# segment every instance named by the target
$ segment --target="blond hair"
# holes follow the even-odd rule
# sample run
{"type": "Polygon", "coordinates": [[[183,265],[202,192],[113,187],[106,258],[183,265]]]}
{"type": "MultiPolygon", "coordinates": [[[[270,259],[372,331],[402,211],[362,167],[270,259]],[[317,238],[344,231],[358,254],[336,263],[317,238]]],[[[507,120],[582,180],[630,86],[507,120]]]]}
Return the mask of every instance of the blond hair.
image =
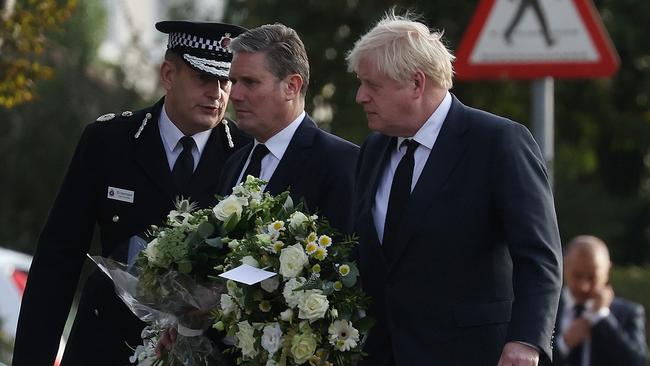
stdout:
{"type": "Polygon", "coordinates": [[[360,38],[346,57],[349,72],[357,72],[361,58],[368,57],[374,59],[377,67],[380,72],[397,81],[405,81],[411,78],[415,72],[421,71],[444,89],[451,89],[452,85],[453,69],[452,63],[455,58],[443,43],[442,32],[431,31],[426,25],[413,19],[412,15],[408,13],[402,16],[395,14],[394,9],[390,9],[385,15],[371,30],[360,38]]]}

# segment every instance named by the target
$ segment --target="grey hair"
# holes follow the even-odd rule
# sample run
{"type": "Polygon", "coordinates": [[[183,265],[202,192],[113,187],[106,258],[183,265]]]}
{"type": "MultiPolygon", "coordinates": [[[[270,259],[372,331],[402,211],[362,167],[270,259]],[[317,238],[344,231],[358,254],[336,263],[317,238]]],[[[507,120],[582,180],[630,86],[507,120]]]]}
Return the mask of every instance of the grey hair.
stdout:
{"type": "Polygon", "coordinates": [[[443,42],[443,33],[430,30],[427,25],[415,20],[412,14],[396,15],[395,10],[391,9],[384,16],[371,30],[360,38],[346,57],[349,72],[357,72],[361,58],[369,57],[375,60],[378,70],[393,79],[399,81],[408,80],[415,72],[420,71],[432,79],[442,88],[449,89],[453,86],[453,68],[452,63],[455,57],[443,42]]]}
{"type": "Polygon", "coordinates": [[[266,61],[268,70],[278,79],[282,79],[291,74],[299,74],[303,80],[303,84],[301,90],[301,95],[305,97],[309,81],[309,64],[307,54],[303,43],[295,30],[280,23],[263,25],[247,31],[233,39],[230,45],[230,49],[235,53],[255,53],[262,52],[266,53],[266,61]]]}

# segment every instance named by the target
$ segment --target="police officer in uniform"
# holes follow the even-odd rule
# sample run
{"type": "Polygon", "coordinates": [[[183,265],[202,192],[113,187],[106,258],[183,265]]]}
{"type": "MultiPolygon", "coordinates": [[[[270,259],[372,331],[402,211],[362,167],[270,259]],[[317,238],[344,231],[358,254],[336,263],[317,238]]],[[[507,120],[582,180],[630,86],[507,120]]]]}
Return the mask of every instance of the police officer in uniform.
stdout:
{"type": "MultiPolygon", "coordinates": [[[[165,21],[155,24],[158,30],[169,35],[167,51],[160,69],[161,82],[166,92],[165,97],[153,106],[140,111],[105,114],[87,126],[81,137],[61,188],[39,240],[23,299],[15,343],[13,364],[17,366],[50,366],[54,362],[63,328],[70,309],[82,266],[91,242],[94,226],[99,225],[102,256],[126,262],[130,238],[147,230],[150,225],[163,223],[178,196],[188,197],[203,207],[212,203],[223,163],[236,149],[251,141],[224,117],[231,85],[228,76],[232,54],[228,47],[230,40],[246,30],[240,26],[220,23],[200,23],[180,21],[165,21]]],[[[63,366],[88,365],[125,365],[133,351],[129,348],[141,344],[140,333],[144,324],[132,314],[116,295],[111,282],[97,270],[86,280],[75,319],[63,357],[63,366]]]]}

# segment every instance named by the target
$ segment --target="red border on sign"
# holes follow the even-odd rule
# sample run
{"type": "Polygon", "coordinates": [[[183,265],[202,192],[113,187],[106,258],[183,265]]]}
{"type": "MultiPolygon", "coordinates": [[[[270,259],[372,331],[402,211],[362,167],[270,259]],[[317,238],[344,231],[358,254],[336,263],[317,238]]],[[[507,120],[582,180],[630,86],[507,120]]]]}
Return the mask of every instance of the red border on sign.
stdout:
{"type": "Polygon", "coordinates": [[[480,34],[494,5],[495,0],[481,0],[458,48],[455,69],[457,78],[461,80],[482,79],[536,79],[545,77],[568,78],[584,78],[607,77],[615,73],[619,65],[619,58],[594,6],[590,0],[573,0],[599,55],[599,60],[595,62],[553,62],[543,61],[537,62],[487,63],[473,64],[469,63],[470,56],[475,47],[480,34]]]}

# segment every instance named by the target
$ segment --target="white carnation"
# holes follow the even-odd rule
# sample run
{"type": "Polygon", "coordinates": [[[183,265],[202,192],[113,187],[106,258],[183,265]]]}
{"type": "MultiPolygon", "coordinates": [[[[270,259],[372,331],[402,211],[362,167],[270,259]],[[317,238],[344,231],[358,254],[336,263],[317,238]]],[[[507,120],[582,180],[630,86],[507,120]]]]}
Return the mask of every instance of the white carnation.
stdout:
{"type": "Polygon", "coordinates": [[[301,291],[294,291],[294,289],[302,286],[306,280],[303,278],[299,278],[297,279],[293,278],[285,283],[285,286],[283,291],[283,295],[287,304],[291,309],[297,306],[300,299],[305,291],[299,290],[301,291]]]}
{"type": "Polygon", "coordinates": [[[261,340],[261,346],[271,355],[278,351],[281,345],[282,339],[282,331],[278,323],[274,323],[265,326],[263,330],[263,334],[261,340]]]}

